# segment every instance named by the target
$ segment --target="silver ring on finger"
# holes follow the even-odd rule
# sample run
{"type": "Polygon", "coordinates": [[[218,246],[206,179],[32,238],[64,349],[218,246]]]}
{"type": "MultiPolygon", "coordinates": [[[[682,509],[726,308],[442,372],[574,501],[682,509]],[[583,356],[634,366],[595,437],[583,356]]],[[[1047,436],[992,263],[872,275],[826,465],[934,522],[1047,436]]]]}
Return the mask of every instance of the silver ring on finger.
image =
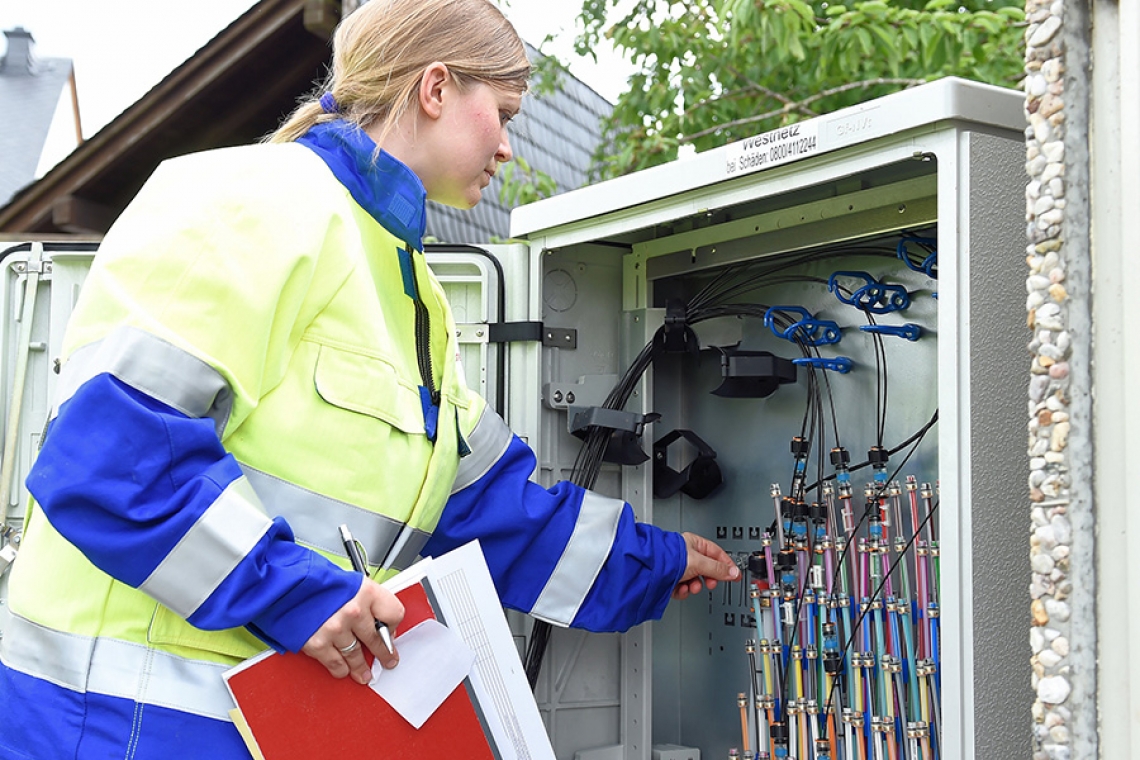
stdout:
{"type": "Polygon", "coordinates": [[[360,644],[359,639],[354,639],[350,645],[343,647],[339,647],[338,649],[341,654],[346,656],[357,650],[360,644]]]}

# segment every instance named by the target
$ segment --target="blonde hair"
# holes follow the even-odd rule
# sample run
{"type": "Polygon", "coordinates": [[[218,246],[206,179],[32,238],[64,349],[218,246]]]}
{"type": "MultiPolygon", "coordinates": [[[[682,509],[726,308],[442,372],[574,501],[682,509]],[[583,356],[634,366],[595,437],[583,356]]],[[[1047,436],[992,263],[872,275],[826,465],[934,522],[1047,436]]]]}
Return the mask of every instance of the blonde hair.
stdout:
{"type": "Polygon", "coordinates": [[[323,86],[303,101],[267,140],[276,143],[295,141],[317,123],[343,118],[366,129],[383,122],[385,134],[416,100],[423,71],[436,60],[445,64],[461,88],[473,81],[522,92],[526,90],[531,68],[522,41],[501,11],[487,0],[370,0],[340,22],[333,38],[333,69],[323,86]],[[326,113],[317,99],[324,93],[331,93],[337,105],[337,113],[326,113]]]}

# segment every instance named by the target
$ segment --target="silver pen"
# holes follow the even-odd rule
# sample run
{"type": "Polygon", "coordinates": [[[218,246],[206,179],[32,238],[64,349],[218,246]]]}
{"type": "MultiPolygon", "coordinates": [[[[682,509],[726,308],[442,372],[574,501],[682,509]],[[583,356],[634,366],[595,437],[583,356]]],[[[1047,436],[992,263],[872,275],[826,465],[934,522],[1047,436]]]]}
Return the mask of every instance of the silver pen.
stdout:
{"type": "MultiPolygon", "coordinates": [[[[342,524],[338,529],[348,557],[354,570],[363,574],[367,575],[366,565],[357,544],[346,525],[342,524]]],[[[390,655],[394,653],[394,647],[391,633],[387,625],[379,620],[375,620],[376,630],[390,655]]]]}

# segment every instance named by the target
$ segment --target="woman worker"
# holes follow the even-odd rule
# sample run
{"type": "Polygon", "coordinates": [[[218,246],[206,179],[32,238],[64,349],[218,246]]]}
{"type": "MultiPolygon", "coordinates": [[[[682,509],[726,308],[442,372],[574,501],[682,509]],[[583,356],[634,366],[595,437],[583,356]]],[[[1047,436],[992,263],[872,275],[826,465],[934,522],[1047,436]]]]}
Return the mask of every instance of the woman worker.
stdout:
{"type": "Polygon", "coordinates": [[[203,152],[164,162],[107,234],[66,330],[59,394],[45,442],[26,483],[35,500],[10,580],[10,609],[0,649],[0,756],[7,758],[247,758],[220,673],[268,646],[316,657],[333,675],[368,683],[365,646],[388,668],[397,662],[378,639],[373,618],[395,626],[404,612],[392,593],[349,569],[336,528],[347,523],[375,566],[400,567],[479,538],[503,603],[559,625],[614,632],[660,616],[667,602],[740,575],[730,558],[712,542],[636,523],[628,505],[564,482],[547,491],[530,480],[535,456],[464,382],[457,364],[453,317],[421,254],[426,198],[465,209],[476,205],[499,165],[512,159],[506,125],[518,111],[530,71],[522,43],[501,13],[485,0],[372,0],[344,20],[335,36],[333,71],[321,97],[301,105],[266,144],[203,152]]]}

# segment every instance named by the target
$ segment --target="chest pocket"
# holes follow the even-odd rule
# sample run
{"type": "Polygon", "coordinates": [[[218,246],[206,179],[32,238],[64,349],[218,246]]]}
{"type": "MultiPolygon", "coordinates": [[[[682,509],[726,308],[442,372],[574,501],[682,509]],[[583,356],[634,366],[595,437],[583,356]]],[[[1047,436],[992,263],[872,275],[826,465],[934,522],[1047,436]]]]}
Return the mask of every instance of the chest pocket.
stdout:
{"type": "Polygon", "coordinates": [[[318,395],[329,404],[378,419],[410,435],[424,435],[424,419],[418,392],[412,385],[400,379],[394,366],[379,358],[327,345],[320,345],[315,370],[315,384],[318,395]]]}

